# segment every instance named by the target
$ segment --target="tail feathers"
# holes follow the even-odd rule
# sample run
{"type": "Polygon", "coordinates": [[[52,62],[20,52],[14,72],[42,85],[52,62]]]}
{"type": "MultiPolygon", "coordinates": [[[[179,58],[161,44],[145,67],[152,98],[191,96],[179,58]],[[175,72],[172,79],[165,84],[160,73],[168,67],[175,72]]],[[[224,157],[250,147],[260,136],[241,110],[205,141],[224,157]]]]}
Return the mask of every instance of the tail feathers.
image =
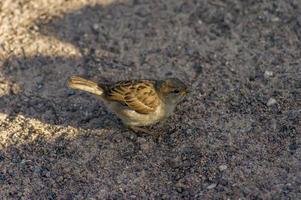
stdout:
{"type": "Polygon", "coordinates": [[[70,77],[67,84],[69,88],[81,90],[97,95],[102,95],[104,91],[98,84],[92,81],[88,80],[85,79],[77,76],[74,76],[70,77]]]}

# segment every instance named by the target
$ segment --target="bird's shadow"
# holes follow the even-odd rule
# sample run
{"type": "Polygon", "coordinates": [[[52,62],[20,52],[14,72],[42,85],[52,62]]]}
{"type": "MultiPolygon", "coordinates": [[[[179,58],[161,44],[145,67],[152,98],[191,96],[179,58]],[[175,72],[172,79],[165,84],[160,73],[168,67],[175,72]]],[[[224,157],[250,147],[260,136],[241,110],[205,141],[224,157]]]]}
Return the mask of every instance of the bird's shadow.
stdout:
{"type": "MultiPolygon", "coordinates": [[[[3,73],[8,82],[10,89],[6,94],[0,97],[0,112],[6,114],[8,118],[13,119],[18,115],[37,119],[43,122],[50,124],[79,127],[90,129],[94,129],[115,126],[120,126],[118,120],[111,112],[107,110],[99,100],[91,95],[76,91],[72,91],[66,87],[66,81],[68,77],[75,74],[79,74],[97,81],[112,81],[134,77],[143,77],[137,67],[142,58],[137,57],[137,53],[128,50],[128,48],[133,48],[143,42],[143,34],[132,35],[131,32],[133,24],[140,24],[145,23],[145,18],[141,17],[134,23],[125,16],[128,14],[120,12],[121,6],[131,6],[117,3],[106,6],[97,5],[92,7],[87,6],[67,14],[62,17],[55,18],[48,22],[41,20],[34,22],[32,26],[38,27],[39,34],[73,45],[79,52],[79,56],[50,56],[38,55],[30,56],[24,55],[20,57],[11,57],[4,62],[3,73]],[[133,52],[125,56],[125,51],[133,52]]],[[[145,65],[144,73],[148,71],[153,75],[150,65],[145,65]]],[[[147,28],[142,32],[148,32],[147,28]]]]}

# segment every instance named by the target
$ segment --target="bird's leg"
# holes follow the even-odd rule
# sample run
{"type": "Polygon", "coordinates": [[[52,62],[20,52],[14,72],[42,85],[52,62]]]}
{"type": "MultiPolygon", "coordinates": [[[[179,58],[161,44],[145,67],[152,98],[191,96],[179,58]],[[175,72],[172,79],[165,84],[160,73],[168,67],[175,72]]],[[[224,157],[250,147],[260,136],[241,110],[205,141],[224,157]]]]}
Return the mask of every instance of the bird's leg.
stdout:
{"type": "Polygon", "coordinates": [[[134,126],[128,126],[128,128],[137,134],[139,134],[140,131],[140,133],[153,134],[148,130],[140,127],[134,126]]]}
{"type": "Polygon", "coordinates": [[[154,133],[144,128],[139,127],[135,126],[129,126],[127,127],[138,135],[140,135],[142,133],[148,134],[152,136],[155,141],[159,141],[158,140],[161,135],[160,133],[154,133]]]}

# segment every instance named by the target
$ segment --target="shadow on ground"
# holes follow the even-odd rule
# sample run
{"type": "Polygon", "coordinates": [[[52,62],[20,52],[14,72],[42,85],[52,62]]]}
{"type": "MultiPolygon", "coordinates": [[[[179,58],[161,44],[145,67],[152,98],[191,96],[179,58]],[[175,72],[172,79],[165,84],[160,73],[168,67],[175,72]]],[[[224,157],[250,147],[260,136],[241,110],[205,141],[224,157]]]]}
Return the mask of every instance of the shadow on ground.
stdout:
{"type": "MultiPolygon", "coordinates": [[[[90,95],[72,91],[66,88],[66,79],[72,75],[78,74],[97,81],[106,82],[137,78],[165,78],[169,76],[177,76],[191,83],[196,76],[193,71],[186,74],[185,70],[190,69],[185,66],[176,66],[175,55],[164,58],[159,42],[154,41],[155,34],[153,28],[147,26],[148,16],[151,17],[151,12],[147,5],[140,5],[142,10],[123,4],[114,4],[106,7],[100,6],[86,7],[66,15],[62,18],[56,18],[47,23],[38,21],[34,24],[39,27],[40,34],[56,38],[63,42],[73,44],[81,53],[81,57],[76,58],[60,57],[53,57],[38,55],[33,57],[11,58],[4,63],[4,75],[17,87],[12,87],[11,94],[1,97],[0,112],[13,116],[20,114],[31,118],[35,118],[47,123],[58,125],[69,125],[77,127],[94,128],[106,127],[107,118],[116,121],[113,115],[106,111],[102,104],[90,95]],[[123,14],[123,9],[130,10],[123,14]],[[149,36],[153,40],[148,40],[149,36]]],[[[171,49],[166,53],[175,54],[177,50],[171,49]]],[[[166,41],[166,35],[162,36],[166,41]]]]}

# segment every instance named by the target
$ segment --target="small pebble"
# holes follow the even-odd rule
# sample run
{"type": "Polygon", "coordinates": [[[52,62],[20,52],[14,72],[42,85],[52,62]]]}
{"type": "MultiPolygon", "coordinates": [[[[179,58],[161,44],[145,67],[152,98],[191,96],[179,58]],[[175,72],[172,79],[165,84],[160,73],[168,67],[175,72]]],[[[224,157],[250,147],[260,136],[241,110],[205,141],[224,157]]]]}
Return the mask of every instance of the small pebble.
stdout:
{"type": "Polygon", "coordinates": [[[267,103],[267,106],[271,106],[277,103],[277,102],[274,98],[270,98],[267,103]]]}
{"type": "Polygon", "coordinates": [[[185,185],[183,183],[179,182],[176,184],[176,189],[178,193],[182,193],[184,190],[185,189],[185,185]]]}
{"type": "Polygon", "coordinates": [[[8,116],[8,115],[4,113],[0,113],[0,121],[4,121],[8,116]]]}
{"type": "Polygon", "coordinates": [[[99,31],[100,29],[100,28],[99,24],[93,24],[93,30],[95,31],[99,31]]]}
{"type": "Polygon", "coordinates": [[[272,17],[271,20],[273,22],[279,22],[280,20],[280,18],[278,17],[272,17]]]}
{"type": "Polygon", "coordinates": [[[37,83],[37,88],[40,89],[43,87],[43,83],[37,83]]]}
{"type": "MultiPolygon", "coordinates": [[[[290,151],[294,151],[298,149],[298,145],[295,143],[293,143],[289,145],[289,149],[290,151]]],[[[0,160],[1,162],[1,158],[0,156],[0,160]]]]}
{"type": "Polygon", "coordinates": [[[273,76],[273,72],[272,71],[268,71],[268,70],[264,72],[264,77],[267,79],[273,76]]]}
{"type": "Polygon", "coordinates": [[[39,27],[37,25],[33,25],[32,28],[34,31],[39,31],[39,27]]]}
{"type": "Polygon", "coordinates": [[[220,165],[219,168],[220,171],[223,171],[227,169],[227,165],[220,165]]]}
{"type": "Polygon", "coordinates": [[[140,148],[145,152],[145,151],[149,151],[151,148],[150,142],[149,144],[146,139],[142,138],[138,138],[138,143],[140,144],[140,148]]]}
{"type": "Polygon", "coordinates": [[[0,181],[5,181],[6,179],[6,177],[4,173],[0,172],[0,181]]]}
{"type": "Polygon", "coordinates": [[[211,184],[206,188],[208,189],[212,189],[216,187],[218,185],[215,183],[211,184]]]}

